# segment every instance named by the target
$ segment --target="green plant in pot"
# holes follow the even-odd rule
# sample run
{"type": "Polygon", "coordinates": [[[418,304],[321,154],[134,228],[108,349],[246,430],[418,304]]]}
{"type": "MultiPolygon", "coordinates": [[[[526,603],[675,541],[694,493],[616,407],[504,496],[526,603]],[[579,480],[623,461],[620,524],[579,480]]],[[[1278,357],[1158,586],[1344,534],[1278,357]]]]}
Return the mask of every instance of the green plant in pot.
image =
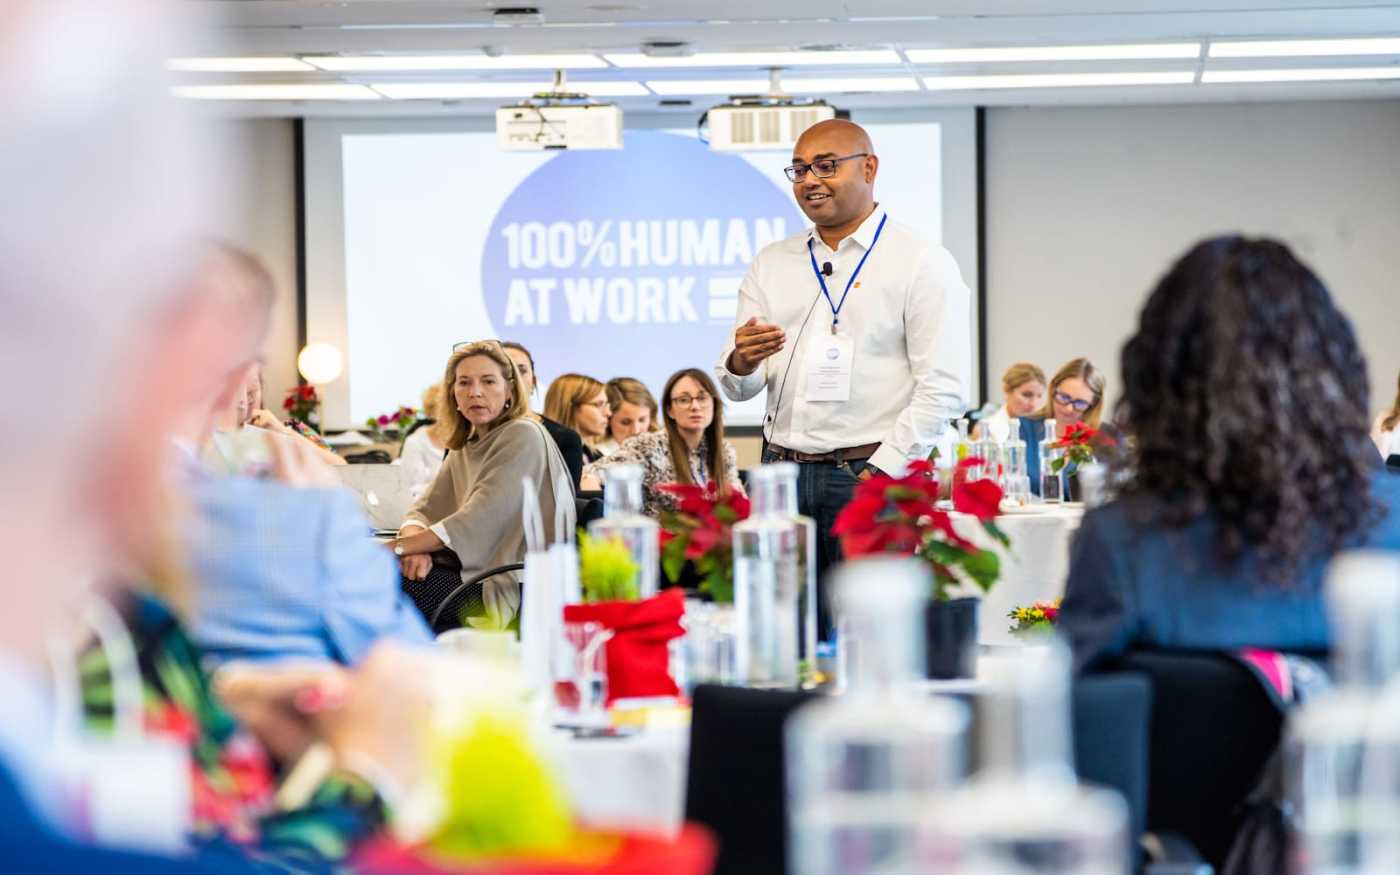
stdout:
{"type": "MultiPolygon", "coordinates": [[[[841,538],[844,555],[848,558],[889,553],[919,556],[929,563],[934,575],[934,589],[927,609],[929,677],[937,678],[971,677],[975,671],[979,597],[953,598],[954,591],[972,585],[985,594],[1000,577],[1001,561],[997,551],[979,545],[958,532],[949,513],[936,507],[940,487],[931,463],[922,461],[911,464],[906,475],[898,478],[880,474],[859,483],[848,505],[841,511],[831,532],[841,538]]],[[[995,522],[1003,490],[992,480],[965,481],[956,477],[952,495],[954,510],[971,515],[994,542],[1006,548],[1010,541],[995,522]]],[[[959,461],[959,469],[980,465],[981,459],[969,458],[959,461]]]]}

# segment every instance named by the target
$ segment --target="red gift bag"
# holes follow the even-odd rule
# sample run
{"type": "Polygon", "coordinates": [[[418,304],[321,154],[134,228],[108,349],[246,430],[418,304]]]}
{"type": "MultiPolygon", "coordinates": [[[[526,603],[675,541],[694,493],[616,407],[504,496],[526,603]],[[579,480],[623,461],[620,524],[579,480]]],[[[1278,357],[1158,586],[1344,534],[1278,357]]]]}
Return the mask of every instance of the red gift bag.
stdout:
{"type": "Polygon", "coordinates": [[[669,673],[668,642],[684,633],[680,620],[684,614],[684,591],[675,587],[649,599],[633,602],[617,601],[565,606],[562,614],[566,623],[596,622],[615,633],[605,646],[608,682],[608,705],[620,698],[627,698],[677,695],[680,691],[669,673]]]}

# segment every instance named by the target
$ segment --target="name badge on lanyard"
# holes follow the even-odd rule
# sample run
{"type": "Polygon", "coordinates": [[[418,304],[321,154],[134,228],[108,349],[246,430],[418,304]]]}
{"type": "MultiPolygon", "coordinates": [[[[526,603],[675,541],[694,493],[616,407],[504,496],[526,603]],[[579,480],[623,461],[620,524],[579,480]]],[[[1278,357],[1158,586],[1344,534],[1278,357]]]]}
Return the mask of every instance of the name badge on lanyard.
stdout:
{"type": "Polygon", "coordinates": [[[878,242],[887,219],[887,213],[881,219],[871,243],[862,256],[848,280],[839,302],[833,301],[821,271],[818,267],[813,249],[814,241],[809,239],[808,246],[812,269],[832,313],[831,332],[829,336],[816,335],[808,343],[805,356],[806,382],[806,401],[849,401],[853,367],[854,342],[851,336],[840,331],[840,312],[866,261],[878,242]]]}

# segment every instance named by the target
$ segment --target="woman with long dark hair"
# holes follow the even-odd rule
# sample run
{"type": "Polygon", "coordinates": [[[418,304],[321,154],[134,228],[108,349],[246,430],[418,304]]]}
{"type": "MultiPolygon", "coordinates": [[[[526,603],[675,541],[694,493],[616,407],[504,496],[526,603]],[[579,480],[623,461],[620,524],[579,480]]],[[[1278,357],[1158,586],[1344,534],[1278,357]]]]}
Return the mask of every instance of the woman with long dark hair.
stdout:
{"type": "Polygon", "coordinates": [[[1350,324],[1316,276],[1279,242],[1223,236],[1197,245],[1174,265],[1143,306],[1137,332],[1123,347],[1121,368],[1124,390],[1114,418],[1128,435],[1128,475],[1116,500],[1087,514],[1076,540],[1060,623],[1081,669],[1132,648],[1326,650],[1331,642],[1319,592],[1323,568],[1336,551],[1358,545],[1400,548],[1400,480],[1383,472],[1370,443],[1366,367],[1350,324]]]}
{"type": "Polygon", "coordinates": [[[723,402],[710,376],[700,369],[689,368],[677,372],[668,379],[662,394],[662,415],[665,431],[641,433],[630,438],[615,452],[584,469],[584,487],[590,489],[600,471],[617,464],[628,463],[640,464],[644,470],[644,513],[656,518],[663,510],[676,507],[675,498],[655,488],[666,483],[699,484],[714,482],[720,494],[742,489],[738,478],[736,450],[724,439],[723,402]]]}

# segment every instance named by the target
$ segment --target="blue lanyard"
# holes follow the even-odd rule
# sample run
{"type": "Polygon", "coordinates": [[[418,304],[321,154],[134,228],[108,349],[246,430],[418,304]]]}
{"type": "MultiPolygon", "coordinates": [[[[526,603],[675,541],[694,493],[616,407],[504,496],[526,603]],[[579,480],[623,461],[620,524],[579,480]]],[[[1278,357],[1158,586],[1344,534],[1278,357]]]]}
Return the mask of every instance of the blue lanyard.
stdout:
{"type": "Polygon", "coordinates": [[[839,303],[833,302],[822,273],[818,267],[814,253],[814,240],[809,238],[808,243],[809,255],[813,271],[828,302],[833,314],[832,333],[836,333],[839,322],[839,315],[848,294],[867,259],[877,244],[887,219],[887,212],[878,225],[870,246],[865,251],[848,281],[839,303]]]}

